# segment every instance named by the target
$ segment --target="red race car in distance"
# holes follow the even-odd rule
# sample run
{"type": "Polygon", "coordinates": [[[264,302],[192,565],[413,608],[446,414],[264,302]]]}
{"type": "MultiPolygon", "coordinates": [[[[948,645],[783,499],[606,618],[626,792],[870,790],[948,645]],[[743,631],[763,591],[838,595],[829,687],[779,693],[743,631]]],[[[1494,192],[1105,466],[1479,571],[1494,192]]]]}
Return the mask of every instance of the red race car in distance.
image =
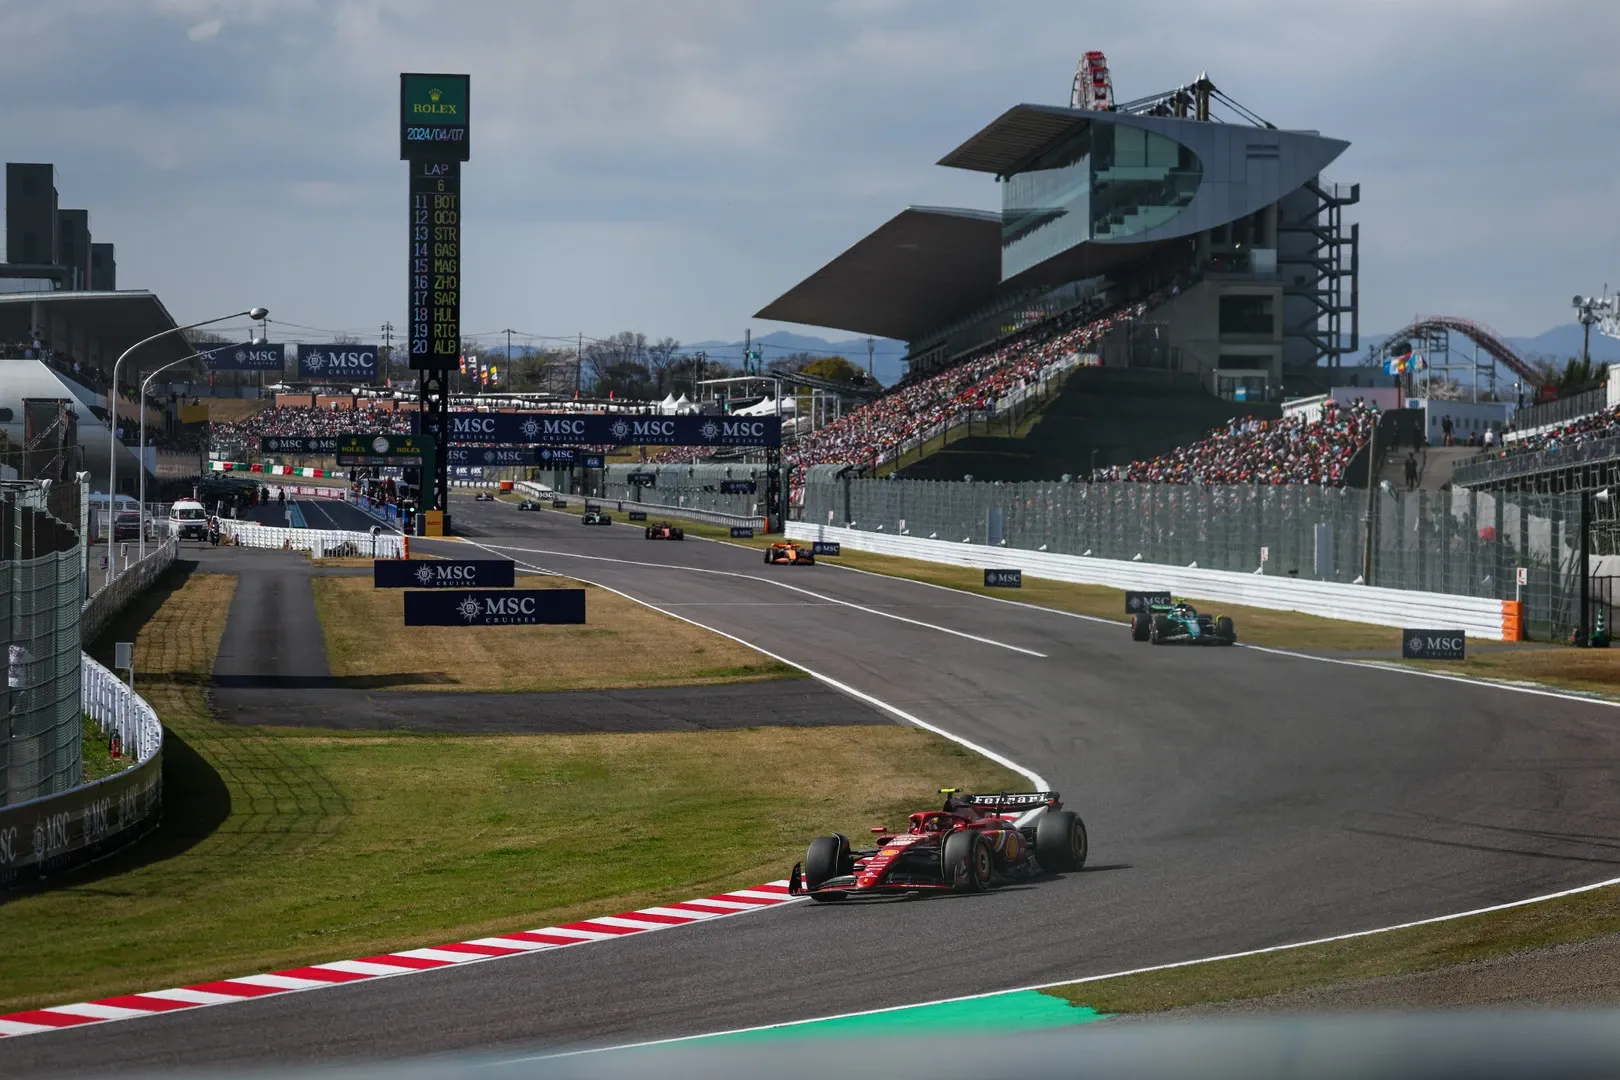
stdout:
{"type": "Polygon", "coordinates": [[[1076,812],[1064,810],[1057,792],[1003,793],[992,795],[962,795],[955,789],[941,789],[947,797],[943,809],[911,813],[907,830],[898,832],[874,827],[877,847],[855,850],[846,837],[836,834],[812,840],[803,863],[794,866],[788,883],[791,895],[807,895],[819,902],[931,892],[976,892],[1011,881],[1082,869],[1089,851],[1085,826],[1076,812]]]}
{"type": "Polygon", "coordinates": [[[684,530],[667,522],[660,522],[647,525],[645,533],[646,539],[653,540],[658,539],[680,541],[684,541],[684,530]]]}

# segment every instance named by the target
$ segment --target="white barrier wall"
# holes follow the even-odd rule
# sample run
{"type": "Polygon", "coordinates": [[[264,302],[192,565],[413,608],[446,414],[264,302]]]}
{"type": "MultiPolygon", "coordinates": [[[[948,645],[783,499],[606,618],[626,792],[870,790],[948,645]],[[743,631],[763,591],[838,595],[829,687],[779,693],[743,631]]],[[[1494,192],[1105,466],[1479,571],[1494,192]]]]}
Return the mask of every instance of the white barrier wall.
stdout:
{"type": "Polygon", "coordinates": [[[279,528],[231,520],[221,520],[222,533],[237,545],[260,548],[308,551],[316,558],[324,557],[327,551],[349,545],[366,557],[405,558],[405,538],[398,534],[384,531],[377,534],[347,531],[279,528]]]}
{"type": "Polygon", "coordinates": [[[785,531],[788,539],[836,542],[849,549],[898,556],[961,567],[1021,569],[1029,577],[1134,590],[1166,589],[1178,595],[1273,610],[1296,611],[1335,619],[1394,627],[1461,629],[1474,638],[1503,641],[1506,612],[1500,600],[1292,579],[1281,577],[1118,561],[891,535],[790,521],[785,531]]]}

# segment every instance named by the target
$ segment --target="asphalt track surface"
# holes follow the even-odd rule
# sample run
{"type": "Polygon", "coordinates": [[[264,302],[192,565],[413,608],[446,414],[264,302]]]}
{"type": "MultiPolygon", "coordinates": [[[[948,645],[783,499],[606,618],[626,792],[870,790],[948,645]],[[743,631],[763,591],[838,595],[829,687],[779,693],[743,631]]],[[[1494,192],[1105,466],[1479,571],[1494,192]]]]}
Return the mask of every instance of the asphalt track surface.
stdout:
{"type": "Polygon", "coordinates": [[[749,641],[1016,760],[1045,777],[1089,823],[1092,856],[1088,871],[977,896],[851,905],[798,904],[689,928],[393,979],[11,1040],[0,1048],[0,1072],[331,1061],[475,1050],[521,1053],[693,1034],[1063,980],[1355,931],[1517,899],[1615,876],[1620,859],[1620,710],[1603,705],[1250,649],[1163,649],[1130,642],[1126,629],[833,567],[765,568],[757,552],[709,542],[647,543],[638,528],[583,528],[575,518],[456,499],[457,529],[519,560],[594,581],[749,641]]]}

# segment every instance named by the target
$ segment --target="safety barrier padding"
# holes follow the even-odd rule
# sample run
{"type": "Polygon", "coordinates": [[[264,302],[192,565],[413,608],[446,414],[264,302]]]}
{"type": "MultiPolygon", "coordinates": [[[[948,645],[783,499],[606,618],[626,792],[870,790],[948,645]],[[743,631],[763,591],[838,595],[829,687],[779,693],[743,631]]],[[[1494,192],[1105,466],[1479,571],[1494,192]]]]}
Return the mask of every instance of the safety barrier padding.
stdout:
{"type": "Polygon", "coordinates": [[[1166,589],[1178,595],[1271,610],[1295,611],[1340,620],[1395,627],[1427,627],[1463,630],[1470,638],[1505,640],[1508,626],[1508,601],[1221,571],[1112,560],[901,536],[789,521],[786,531],[788,539],[833,541],[848,549],[971,568],[1019,568],[1030,577],[1135,590],[1166,589]]]}

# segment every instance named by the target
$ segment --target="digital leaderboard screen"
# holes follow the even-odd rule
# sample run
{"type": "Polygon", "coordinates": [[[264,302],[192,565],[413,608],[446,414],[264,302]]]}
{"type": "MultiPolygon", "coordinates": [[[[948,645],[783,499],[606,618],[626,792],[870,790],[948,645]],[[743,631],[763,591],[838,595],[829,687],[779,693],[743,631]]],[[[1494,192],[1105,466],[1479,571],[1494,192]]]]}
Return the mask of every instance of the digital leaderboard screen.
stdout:
{"type": "Polygon", "coordinates": [[[459,186],[460,166],[458,161],[410,161],[409,354],[411,369],[451,368],[457,366],[459,356],[461,203],[459,186]]]}
{"type": "Polygon", "coordinates": [[[469,161],[469,76],[465,74],[439,74],[401,73],[401,159],[416,160],[430,157],[460,161],[469,161]]]}

